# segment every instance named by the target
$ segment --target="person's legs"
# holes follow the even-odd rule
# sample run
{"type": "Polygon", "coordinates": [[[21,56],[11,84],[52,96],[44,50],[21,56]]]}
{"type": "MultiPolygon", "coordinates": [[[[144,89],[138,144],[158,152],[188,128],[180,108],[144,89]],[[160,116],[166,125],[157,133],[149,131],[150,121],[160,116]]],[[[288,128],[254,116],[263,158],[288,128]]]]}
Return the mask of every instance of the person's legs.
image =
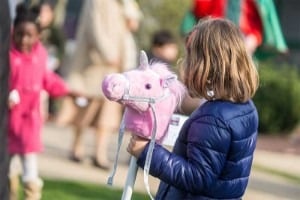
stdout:
{"type": "Polygon", "coordinates": [[[72,138],[72,140],[70,158],[73,161],[78,162],[82,161],[83,154],[83,150],[82,141],[81,143],[83,133],[83,129],[80,123],[82,118],[81,116],[85,113],[82,113],[80,107],[73,102],[75,101],[73,97],[67,96],[68,97],[64,97],[59,113],[56,119],[55,123],[60,126],[70,126],[70,124],[73,128],[74,138],[72,138]]]}
{"type": "Polygon", "coordinates": [[[121,112],[121,107],[118,103],[109,101],[105,99],[101,107],[98,120],[96,132],[96,141],[95,160],[94,164],[99,165],[97,166],[104,169],[108,169],[109,165],[108,152],[108,147],[110,136],[115,130],[116,132],[120,124],[121,112]]]}
{"type": "Polygon", "coordinates": [[[20,185],[19,176],[21,172],[20,164],[19,159],[20,158],[16,155],[12,155],[10,158],[9,175],[9,189],[10,193],[9,196],[9,200],[18,200],[19,186],[20,185]]]}
{"type": "Polygon", "coordinates": [[[42,196],[42,191],[43,183],[42,179],[38,176],[38,169],[37,154],[35,153],[29,153],[31,154],[26,154],[21,156],[21,161],[23,170],[22,179],[22,180],[24,184],[24,188],[25,200],[40,200],[42,196]]]}
{"type": "Polygon", "coordinates": [[[37,154],[35,153],[29,153],[31,154],[26,154],[21,156],[21,160],[23,172],[22,177],[23,182],[27,182],[38,179],[38,171],[37,154]]]}
{"type": "Polygon", "coordinates": [[[73,161],[80,162],[82,159],[84,151],[83,150],[83,146],[82,142],[84,133],[84,128],[90,127],[93,121],[97,117],[97,113],[99,110],[100,105],[100,101],[96,99],[91,99],[89,103],[85,107],[80,109],[75,120],[74,125],[74,141],[73,139],[71,158],[73,161]]]}
{"type": "Polygon", "coordinates": [[[96,142],[95,157],[93,161],[95,166],[96,166],[103,169],[109,169],[110,167],[110,163],[108,159],[108,147],[110,132],[111,134],[112,130],[106,127],[100,127],[96,129],[96,142]]]}
{"type": "Polygon", "coordinates": [[[55,122],[56,125],[64,127],[71,125],[75,120],[75,119],[78,114],[79,110],[77,106],[75,105],[73,97],[67,96],[63,98],[60,106],[59,111],[56,117],[55,122]]]}
{"type": "Polygon", "coordinates": [[[82,142],[83,131],[81,127],[74,127],[74,136],[72,145],[71,150],[71,154],[70,159],[76,162],[81,162],[83,158],[83,146],[81,140],[82,142]]]}

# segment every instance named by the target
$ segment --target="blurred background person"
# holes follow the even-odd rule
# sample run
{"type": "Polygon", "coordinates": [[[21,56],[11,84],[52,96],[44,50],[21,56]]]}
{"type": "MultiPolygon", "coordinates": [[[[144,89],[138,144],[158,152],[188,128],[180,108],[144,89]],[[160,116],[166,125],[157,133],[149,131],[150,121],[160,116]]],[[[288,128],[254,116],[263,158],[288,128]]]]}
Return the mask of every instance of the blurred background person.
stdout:
{"type": "Polygon", "coordinates": [[[140,27],[140,23],[143,17],[143,14],[139,6],[136,1],[137,0],[123,0],[123,9],[125,20],[125,24],[127,28],[127,30],[125,33],[125,44],[124,44],[127,49],[123,52],[124,56],[123,71],[126,71],[136,67],[138,62],[138,49],[139,49],[135,40],[135,35],[138,31],[140,27]]]}
{"type": "Polygon", "coordinates": [[[76,45],[76,34],[78,26],[83,5],[83,0],[67,0],[66,4],[64,6],[64,17],[61,28],[62,28],[64,35],[65,40],[64,53],[61,66],[59,70],[60,73],[65,79],[68,74],[70,70],[69,64],[75,49],[76,45]]]}
{"type": "MultiPolygon", "coordinates": [[[[161,29],[161,30],[156,31],[152,34],[151,41],[150,49],[147,53],[150,62],[163,62],[169,65],[169,67],[173,69],[177,73],[181,73],[177,71],[176,71],[174,66],[175,66],[178,59],[179,51],[179,46],[174,35],[173,35],[171,31],[165,29],[161,29]]],[[[186,95],[182,101],[181,107],[179,111],[178,112],[185,115],[188,115],[193,112],[194,109],[200,105],[201,101],[197,98],[191,98],[190,96],[186,95]]]]}
{"type": "Polygon", "coordinates": [[[68,94],[69,90],[67,86],[62,79],[47,68],[47,52],[40,40],[40,33],[41,29],[40,20],[40,6],[28,6],[24,2],[17,6],[16,11],[17,11],[13,26],[12,41],[10,49],[10,82],[9,89],[10,91],[8,101],[9,109],[8,132],[8,148],[11,160],[9,177],[10,181],[12,199],[16,199],[18,192],[16,185],[18,185],[18,167],[16,170],[15,158],[21,157],[22,171],[22,179],[24,186],[25,199],[40,199],[42,190],[43,183],[38,174],[38,163],[37,159],[38,153],[42,151],[43,147],[40,134],[41,134],[43,125],[43,118],[41,114],[40,99],[41,91],[45,89],[51,96],[56,97],[68,94]]]}
{"type": "Polygon", "coordinates": [[[177,42],[175,38],[171,32],[167,30],[159,30],[155,32],[154,32],[152,36],[150,51],[148,52],[148,56],[149,60],[153,62],[158,61],[166,63],[170,65],[175,63],[178,57],[179,49],[177,42]]]}
{"type": "MultiPolygon", "coordinates": [[[[48,54],[47,63],[47,68],[49,69],[58,75],[61,76],[60,70],[62,61],[64,55],[64,51],[65,41],[64,34],[60,26],[55,23],[56,18],[55,17],[55,10],[58,4],[52,0],[44,0],[32,5],[36,5],[39,7],[40,11],[41,40],[43,44],[46,48],[48,54]]],[[[42,107],[44,118],[47,120],[52,120],[57,111],[57,100],[54,98],[48,96],[47,92],[44,92],[42,96],[43,108],[42,107]]]]}
{"type": "Polygon", "coordinates": [[[66,39],[71,39],[75,40],[75,37],[77,29],[81,11],[83,3],[83,0],[68,0],[66,4],[65,5],[65,9],[64,7],[65,13],[63,23],[63,27],[62,27],[66,37],[66,39]]]}
{"type": "MultiPolygon", "coordinates": [[[[151,40],[150,52],[147,52],[148,56],[150,62],[155,62],[157,61],[166,63],[170,66],[168,67],[175,69],[174,67],[177,63],[175,62],[178,60],[179,50],[179,46],[173,34],[169,30],[163,29],[157,31],[153,33],[151,40]]],[[[188,115],[193,112],[195,108],[196,108],[201,104],[201,100],[197,98],[192,98],[188,95],[184,95],[186,96],[183,98],[180,110],[178,110],[178,112],[184,115],[188,115]]],[[[181,72],[176,72],[179,73],[181,72]]]]}
{"type": "MultiPolygon", "coordinates": [[[[66,67],[69,72],[66,77],[71,88],[83,96],[79,98],[65,98],[62,104],[61,110],[57,119],[57,123],[63,125],[71,124],[74,128],[74,138],[71,150],[70,159],[77,162],[81,162],[84,157],[84,148],[82,144],[82,138],[84,130],[89,127],[95,129],[95,152],[92,161],[95,166],[105,170],[109,169],[110,165],[108,157],[108,146],[110,134],[117,132],[120,122],[122,111],[121,106],[117,103],[106,100],[101,93],[100,87],[103,77],[109,73],[118,73],[128,69],[136,65],[135,61],[137,60],[136,49],[131,33],[138,27],[132,25],[131,16],[137,17],[140,14],[132,14],[134,6],[127,6],[133,9],[129,12],[125,10],[127,5],[121,3],[136,3],[133,1],[125,1],[121,2],[116,0],[91,0],[89,1],[84,1],[76,36],[76,47],[70,61],[66,67]]],[[[138,8],[135,12],[139,12],[138,8]]]]}
{"type": "MultiPolygon", "coordinates": [[[[65,39],[63,31],[59,23],[57,22],[60,15],[57,14],[57,9],[61,13],[59,9],[64,1],[50,0],[11,0],[10,3],[10,9],[13,11],[11,16],[13,20],[15,16],[15,9],[18,3],[23,3],[29,6],[34,6],[38,8],[40,13],[39,22],[41,30],[40,35],[41,40],[43,44],[46,48],[48,56],[47,59],[47,68],[59,75],[61,75],[61,65],[64,54],[65,39]]],[[[41,96],[42,105],[42,114],[44,119],[51,119],[55,114],[57,110],[57,100],[49,97],[47,93],[43,92],[41,96]]]]}

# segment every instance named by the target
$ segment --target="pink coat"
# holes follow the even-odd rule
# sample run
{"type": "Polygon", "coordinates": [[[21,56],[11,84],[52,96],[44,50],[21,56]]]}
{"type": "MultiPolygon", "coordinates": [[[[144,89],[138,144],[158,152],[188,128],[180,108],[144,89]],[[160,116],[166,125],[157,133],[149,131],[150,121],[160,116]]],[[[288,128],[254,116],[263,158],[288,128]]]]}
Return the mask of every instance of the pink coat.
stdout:
{"type": "Polygon", "coordinates": [[[12,45],[10,52],[10,63],[11,67],[10,76],[10,90],[17,90],[20,97],[20,103],[10,109],[8,133],[8,146],[10,154],[23,154],[33,152],[38,152],[42,150],[42,146],[40,134],[43,122],[40,109],[40,95],[42,90],[46,90],[50,96],[56,97],[64,95],[68,93],[69,89],[62,79],[51,71],[47,69],[46,65],[47,59],[47,53],[42,44],[38,42],[29,54],[25,54],[19,51],[12,45]]]}

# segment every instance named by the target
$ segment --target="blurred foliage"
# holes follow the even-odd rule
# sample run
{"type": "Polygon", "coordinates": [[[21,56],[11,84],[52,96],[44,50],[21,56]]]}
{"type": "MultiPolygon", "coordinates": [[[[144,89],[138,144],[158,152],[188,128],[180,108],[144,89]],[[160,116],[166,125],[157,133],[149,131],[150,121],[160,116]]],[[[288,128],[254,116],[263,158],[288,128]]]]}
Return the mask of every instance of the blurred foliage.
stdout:
{"type": "Polygon", "coordinates": [[[284,63],[279,63],[273,60],[268,60],[264,61],[261,61],[259,65],[260,85],[258,90],[254,98],[254,101],[257,107],[259,115],[259,129],[260,133],[265,133],[269,134],[280,133],[287,134],[297,126],[299,122],[300,118],[300,77],[299,70],[296,66],[284,63]]]}
{"type": "Polygon", "coordinates": [[[181,41],[180,40],[179,28],[183,17],[186,11],[190,8],[191,0],[150,0],[152,1],[146,0],[137,0],[140,6],[144,16],[141,25],[140,29],[137,35],[137,41],[140,48],[146,50],[150,48],[151,37],[154,32],[158,30],[165,29],[170,30],[178,40],[180,46],[181,41]]]}

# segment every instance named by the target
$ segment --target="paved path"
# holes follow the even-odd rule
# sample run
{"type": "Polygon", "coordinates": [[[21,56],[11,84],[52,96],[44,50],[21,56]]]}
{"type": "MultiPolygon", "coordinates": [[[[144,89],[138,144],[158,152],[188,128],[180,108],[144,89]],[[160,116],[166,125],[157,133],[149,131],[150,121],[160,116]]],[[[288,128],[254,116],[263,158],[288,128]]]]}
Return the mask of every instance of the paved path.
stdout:
{"type": "MultiPolygon", "coordinates": [[[[43,138],[45,146],[45,150],[43,154],[41,154],[39,161],[41,176],[56,179],[64,179],[89,182],[94,183],[105,184],[110,172],[93,167],[89,158],[92,154],[94,146],[93,141],[94,139],[92,130],[87,130],[84,136],[84,142],[86,146],[86,160],[81,164],[74,163],[68,160],[69,151],[71,146],[72,132],[70,128],[57,127],[50,123],[47,123],[44,129],[43,138]]],[[[255,156],[254,164],[248,189],[246,192],[244,199],[247,200],[293,200],[300,199],[300,185],[298,179],[298,183],[258,170],[262,168],[286,173],[300,178],[300,155],[282,154],[274,153],[257,149],[255,156]]],[[[121,155],[119,165],[115,176],[114,187],[122,188],[125,184],[130,156],[126,151],[126,145],[128,142],[128,136],[125,136],[124,140],[124,144],[121,148],[121,155]]],[[[110,139],[111,144],[109,147],[109,157],[113,162],[115,154],[117,138],[117,134],[113,134],[110,139]]],[[[145,188],[143,182],[143,175],[141,170],[139,169],[134,190],[145,192],[145,188]]],[[[158,185],[158,180],[150,176],[150,187],[153,193],[155,192],[158,185]]]]}

